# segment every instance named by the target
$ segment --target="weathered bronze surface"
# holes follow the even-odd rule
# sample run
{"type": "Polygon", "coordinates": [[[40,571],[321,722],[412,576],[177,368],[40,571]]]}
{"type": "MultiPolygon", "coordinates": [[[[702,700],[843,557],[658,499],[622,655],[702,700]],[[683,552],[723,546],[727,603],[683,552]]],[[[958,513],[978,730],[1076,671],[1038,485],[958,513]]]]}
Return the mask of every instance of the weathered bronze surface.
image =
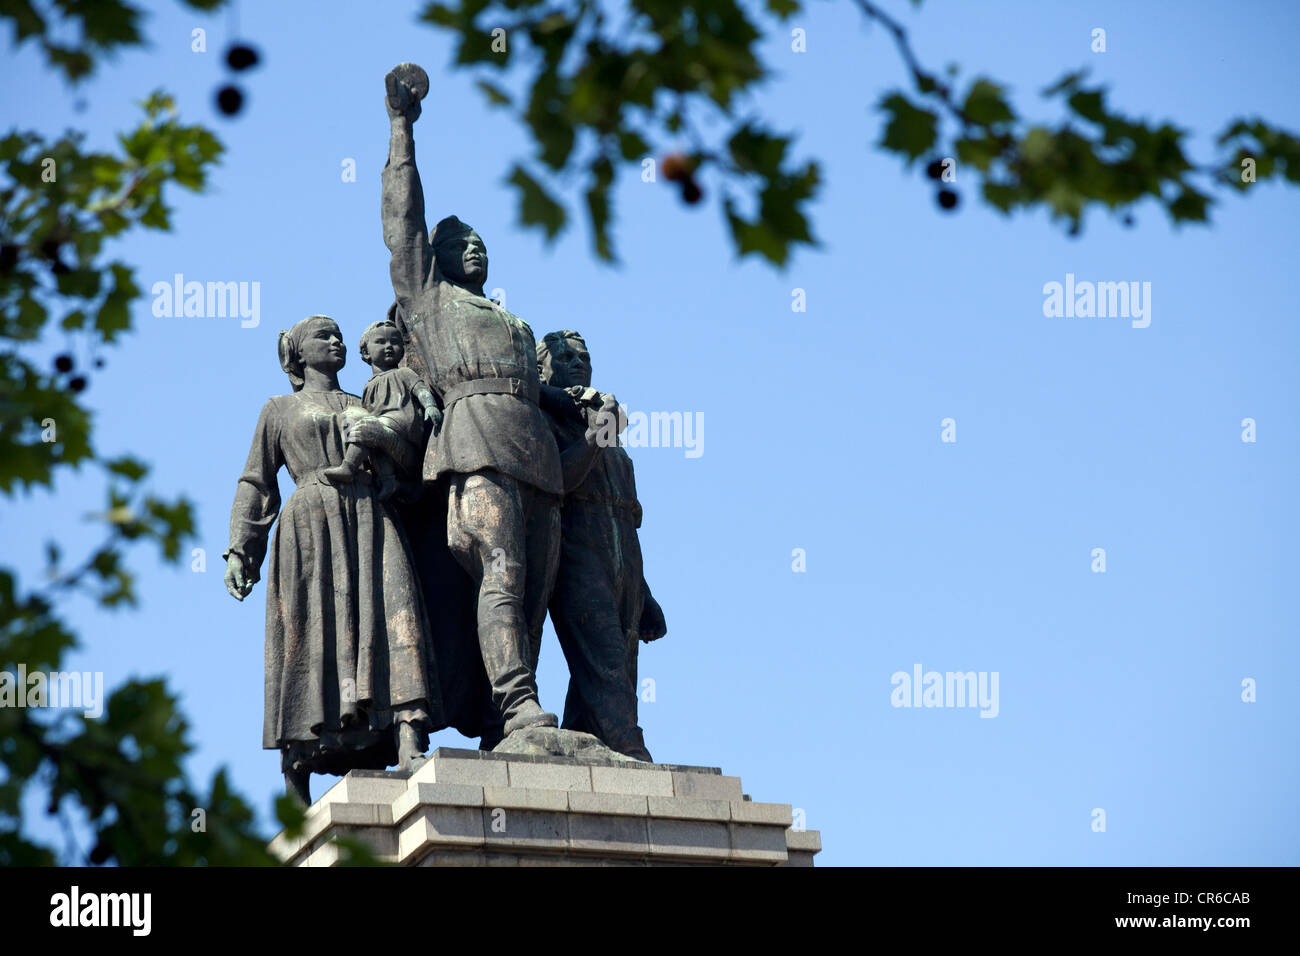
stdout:
{"type": "Polygon", "coordinates": [[[637,719],[637,645],[665,634],[663,615],[645,583],[637,533],[641,520],[631,460],[616,439],[623,424],[615,397],[591,389],[590,355],[577,332],[552,333],[538,344],[528,324],[486,297],[487,248],[475,230],[451,215],[428,232],[412,134],[429,78],[414,64],[401,64],[384,78],[391,139],[382,179],[382,223],[395,299],[386,320],[369,325],[361,335],[361,355],[374,371],[360,398],[340,390],[337,377],[346,355],[339,327],[326,316],[310,316],[279,336],[279,358],[294,391],[266,402],[233,506],[225,584],[242,601],[267,566],[264,747],[280,750],[288,791],[309,800],[309,774],[417,765],[431,732],[447,727],[512,752],[565,752],[606,745],[613,759],[650,760],[637,719]],[[539,703],[535,673],[548,606],[571,674],[562,727],[539,703]],[[282,508],[275,478],[285,467],[298,486],[282,508]]]}
{"type": "Polygon", "coordinates": [[[566,491],[562,514],[562,543],[560,565],[549,605],[551,617],[571,672],[562,727],[592,734],[616,751],[648,762],[651,758],[637,722],[637,659],[640,640],[655,640],[666,632],[663,615],[644,580],[638,534],[642,516],[630,456],[616,443],[602,444],[601,435],[616,435],[618,429],[606,423],[618,413],[615,398],[591,389],[592,364],[583,336],[568,330],[547,334],[538,347],[539,371],[544,382],[570,390],[578,406],[577,414],[551,416],[562,454],[566,491]]]}
{"type": "Polygon", "coordinates": [[[547,598],[553,584],[559,545],[559,496],[564,492],[558,450],[538,403],[540,394],[533,335],[527,324],[483,296],[488,262],[485,244],[473,230],[454,216],[444,218],[427,234],[422,184],[415,162],[412,124],[420,116],[420,89],[403,82],[413,71],[399,68],[386,77],[386,106],[390,121],[389,159],[382,173],[382,215],[384,240],[391,254],[390,273],[404,335],[411,342],[411,362],[441,397],[444,420],[425,451],[424,480],[447,479],[447,541],[454,557],[477,584],[477,633],[494,703],[504,722],[504,733],[533,726],[555,726],[558,719],[540,708],[535,676],[547,598]]]}
{"type": "Polygon", "coordinates": [[[308,774],[407,764],[427,747],[427,733],[444,725],[436,668],[429,641],[426,612],[403,531],[367,474],[341,487],[328,481],[323,472],[344,463],[344,431],[369,418],[360,398],[339,389],[336,372],[344,366],[345,352],[338,326],[330,318],[313,315],[279,336],[280,361],[295,391],[269,400],[262,410],[232,510],[225,584],[239,601],[250,593],[267,556],[264,747],[280,750],[288,788],[306,799],[308,774]],[[281,507],[276,474],[285,467],[298,487],[281,507]]]}

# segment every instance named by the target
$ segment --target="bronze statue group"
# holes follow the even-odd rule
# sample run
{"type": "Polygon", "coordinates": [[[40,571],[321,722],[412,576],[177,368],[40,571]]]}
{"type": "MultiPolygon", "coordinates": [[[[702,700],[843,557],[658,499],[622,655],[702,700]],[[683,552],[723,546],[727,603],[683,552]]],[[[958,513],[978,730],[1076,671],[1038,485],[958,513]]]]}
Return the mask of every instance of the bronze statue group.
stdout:
{"type": "Polygon", "coordinates": [[[650,761],[637,719],[637,643],[664,636],[664,617],[644,581],[637,530],[642,521],[631,461],[617,440],[623,422],[614,396],[591,389],[591,360],[583,337],[569,330],[548,333],[539,343],[526,323],[483,295],[489,259],[480,236],[452,215],[427,232],[411,131],[429,84],[422,70],[405,63],[386,77],[391,146],[382,177],[382,217],[395,298],[387,318],[364,329],[358,351],[374,372],[359,399],[338,387],[346,352],[340,327],[326,315],[311,315],[280,335],[277,351],[293,391],[266,402],[233,505],[225,583],[241,601],[267,568],[264,748],[280,750],[287,790],[309,803],[309,774],[414,766],[433,731],[452,726],[490,750],[511,734],[562,722],[539,704],[536,669],[548,609],[571,673],[562,727],[591,734],[623,756],[650,761]],[[297,488],[282,505],[276,478],[285,467],[297,488]]]}

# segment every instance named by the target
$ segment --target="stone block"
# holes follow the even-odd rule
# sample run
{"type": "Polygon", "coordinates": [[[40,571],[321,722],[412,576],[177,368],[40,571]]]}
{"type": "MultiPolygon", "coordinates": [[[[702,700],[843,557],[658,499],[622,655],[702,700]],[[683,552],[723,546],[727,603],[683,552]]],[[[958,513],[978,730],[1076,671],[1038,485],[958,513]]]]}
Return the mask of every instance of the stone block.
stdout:
{"type": "Polygon", "coordinates": [[[494,759],[494,755],[488,751],[481,751],[476,749],[439,747],[427,756],[432,760],[440,758],[474,760],[494,759]]]}
{"type": "Polygon", "coordinates": [[[305,867],[330,867],[336,865],[341,855],[339,848],[333,842],[326,842],[306,855],[298,865],[305,867]]]}
{"type": "Polygon", "coordinates": [[[615,767],[604,767],[596,766],[590,768],[592,788],[596,792],[630,794],[648,796],[673,796],[672,773],[664,771],[615,767]]]}
{"type": "Polygon", "coordinates": [[[337,798],[329,803],[318,803],[309,808],[302,831],[297,837],[290,839],[282,833],[272,840],[268,848],[278,859],[287,862],[303,855],[309,846],[318,840],[320,836],[337,827],[360,826],[390,826],[393,822],[390,806],[365,803],[341,803],[337,798]]]}
{"type": "Polygon", "coordinates": [[[412,774],[354,770],[328,790],[309,810],[303,833],[291,840],[280,833],[268,847],[281,860],[294,866],[335,866],[340,860],[336,836],[362,840],[379,859],[410,866],[680,866],[685,865],[810,866],[822,846],[818,831],[791,831],[792,810],[789,804],[755,803],[743,792],[739,778],[724,776],[715,768],[605,760],[591,748],[578,755],[492,753],[440,747],[412,774]]]}
{"type": "Polygon", "coordinates": [[[400,822],[421,806],[454,806],[480,808],[483,804],[483,788],[469,785],[440,783],[412,782],[404,793],[393,801],[391,812],[394,821],[400,822]]]}
{"type": "Polygon", "coordinates": [[[351,771],[326,791],[312,806],[317,807],[332,803],[377,804],[388,805],[406,790],[408,779],[407,774],[378,771],[351,771]]]}
{"type": "Polygon", "coordinates": [[[507,765],[504,761],[494,761],[434,756],[411,776],[412,782],[419,782],[468,785],[481,787],[490,786],[505,786],[509,784],[507,765]]]}
{"type": "Polygon", "coordinates": [[[485,844],[489,853],[500,847],[515,851],[523,849],[543,849],[563,851],[568,848],[568,812],[554,812],[530,810],[507,810],[485,807],[480,811],[485,844]]]}
{"type": "Polygon", "coordinates": [[[482,807],[438,806],[419,807],[400,827],[398,843],[398,854],[402,863],[417,862],[428,850],[462,846],[481,847],[484,842],[482,807]]]}
{"type": "Polygon", "coordinates": [[[625,854],[648,855],[650,851],[649,842],[648,822],[646,818],[626,815],[573,814],[569,820],[569,846],[576,851],[586,851],[621,855],[625,854]]]}
{"type": "Polygon", "coordinates": [[[731,823],[730,828],[731,850],[729,857],[731,862],[746,863],[765,863],[776,865],[786,863],[788,857],[785,838],[785,831],[775,826],[755,824],[731,823]]]}
{"type": "Polygon", "coordinates": [[[309,852],[305,853],[297,865],[313,867],[337,865],[344,855],[334,839],[343,838],[362,844],[382,862],[398,862],[398,848],[396,834],[390,824],[375,826],[360,826],[332,827],[315,842],[309,852]]]}
{"type": "Polygon", "coordinates": [[[648,814],[647,796],[632,794],[602,793],[589,793],[572,791],[567,794],[569,810],[575,814],[600,814],[644,817],[648,814]]]}
{"type": "Polygon", "coordinates": [[[653,856],[684,858],[704,858],[717,863],[725,862],[731,854],[731,842],[727,824],[707,821],[688,821],[647,817],[650,851],[653,856]]]}
{"type": "Polygon", "coordinates": [[[438,849],[427,853],[415,865],[422,867],[466,866],[479,867],[488,865],[488,857],[481,849],[477,850],[468,849],[462,850],[454,850],[438,849]]]}
{"type": "Polygon", "coordinates": [[[724,800],[710,800],[673,797],[651,796],[647,798],[649,815],[656,817],[689,820],[708,820],[726,823],[731,819],[729,803],[724,800]]]}
{"type": "Polygon", "coordinates": [[[787,850],[815,853],[821,850],[820,832],[816,830],[785,830],[787,850]]]}
{"type": "Polygon", "coordinates": [[[515,788],[561,790],[592,791],[591,768],[587,766],[565,763],[519,762],[512,759],[507,764],[509,775],[509,786],[515,788]]]}
{"type": "Polygon", "coordinates": [[[791,805],[785,804],[761,803],[746,801],[734,801],[730,803],[733,821],[741,823],[765,824],[786,827],[792,826],[793,818],[791,805]]]}
{"type": "Polygon", "coordinates": [[[677,771],[672,773],[674,795],[681,797],[715,800],[740,801],[742,792],[740,778],[716,774],[683,772],[677,771]]]}
{"type": "Polygon", "coordinates": [[[384,826],[393,823],[391,804],[378,805],[367,803],[333,803],[328,805],[329,811],[327,815],[330,826],[384,826]]]}
{"type": "Polygon", "coordinates": [[[498,786],[488,786],[483,788],[483,804],[485,808],[496,808],[564,812],[569,808],[567,791],[561,790],[541,789],[498,786]]]}

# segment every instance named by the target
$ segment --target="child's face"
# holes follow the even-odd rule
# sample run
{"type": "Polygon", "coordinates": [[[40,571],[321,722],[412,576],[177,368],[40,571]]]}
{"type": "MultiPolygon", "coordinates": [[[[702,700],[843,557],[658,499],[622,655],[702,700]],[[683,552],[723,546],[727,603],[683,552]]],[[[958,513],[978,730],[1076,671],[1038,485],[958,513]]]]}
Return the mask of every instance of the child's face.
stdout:
{"type": "Polygon", "coordinates": [[[399,364],[404,354],[404,349],[401,333],[395,329],[381,328],[371,333],[367,341],[367,349],[371,366],[376,369],[387,370],[394,368],[399,364]]]}

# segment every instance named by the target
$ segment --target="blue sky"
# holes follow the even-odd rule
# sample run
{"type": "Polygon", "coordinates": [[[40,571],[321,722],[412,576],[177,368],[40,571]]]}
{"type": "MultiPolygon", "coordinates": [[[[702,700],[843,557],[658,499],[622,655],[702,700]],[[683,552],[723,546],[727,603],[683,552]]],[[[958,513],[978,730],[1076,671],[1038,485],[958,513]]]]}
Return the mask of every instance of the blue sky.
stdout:
{"type": "MultiPolygon", "coordinates": [[[[580,222],[551,248],[516,225],[514,192],[502,179],[529,147],[522,131],[485,107],[469,76],[450,72],[447,39],[415,21],[416,5],[241,4],[238,32],[263,53],[242,115],[230,122],[212,107],[233,17],[204,17],[155,1],[146,52],[127,54],[75,95],[28,51],[3,58],[0,129],[83,127],[98,147],[137,121],[135,102],[159,85],[176,95],[185,119],[214,127],[229,149],[207,195],[174,194],[174,233],[133,236],[116,247],[144,288],[171,279],[260,282],[262,321],[154,317],[148,294],[135,305],[135,331],[90,380],[98,449],[152,461],[154,487],[197,503],[206,574],[136,555],[141,608],[107,615],[75,601],[65,609],[85,640],[76,667],[104,671],[109,687],[130,676],[166,675],[191,722],[196,777],[225,764],[265,817],[281,785],[278,756],[261,750],[263,590],[240,605],[223,591],[221,558],[234,489],[262,403],[289,388],[275,358],[276,331],[313,312],[336,317],[350,346],[341,384],[359,394],[367,375],[354,342],[392,299],[379,219],[379,173],[386,155],[383,73],[400,60],[421,62],[433,81],[416,137],[430,223],[452,212],[478,228],[491,252],[491,281],[537,333],[571,327],[588,337],[597,385],[635,408],[703,415],[705,449],[635,448],[647,577],[667,615],[669,636],[641,651],[641,675],[655,680],[656,700],[640,707],[649,749],[664,762],[720,766],[758,800],[793,803],[823,835],[822,864],[1300,864],[1297,613],[1297,532],[1296,231],[1300,194],[1266,183],[1221,199],[1211,228],[1172,229],[1158,208],[1140,207],[1133,230],[1095,216],[1076,240],[1038,213],[1008,219],[979,205],[959,168],[960,210],[942,214],[922,173],[877,150],[879,96],[906,77],[887,34],[863,27],[853,5],[816,3],[794,24],[807,32],[807,53],[796,54],[780,29],[763,42],[774,77],[752,104],[823,165],[825,184],[812,211],[819,249],[798,253],[785,271],[735,259],[706,177],[706,203],[692,210],[628,166],[617,190],[619,269],[597,265],[580,222]],[[1070,273],[1082,280],[1151,282],[1151,325],[1138,330],[1122,319],[1044,317],[1043,286],[1070,273]],[[998,673],[999,710],[892,707],[892,674],[923,670],[998,673]],[[208,29],[208,53],[190,52],[192,28],[208,29]],[[1257,442],[1241,441],[1245,417],[1257,421],[1257,442]],[[1106,573],[1093,573],[1093,548],[1106,549],[1106,573]],[[805,290],[807,312],[792,312],[792,289],[805,290]],[[1257,681],[1258,701],[1241,701],[1245,678],[1257,681]],[[957,441],[940,441],[943,419],[955,420],[957,441]],[[342,182],[341,163],[356,160],[357,182],[342,182]],[[1106,832],[1092,831],[1093,808],[1106,810],[1106,832]],[[792,571],[793,549],[805,549],[806,572],[792,571]]],[[[1114,107],[1194,129],[1197,160],[1209,161],[1213,134],[1243,114],[1300,129],[1294,55],[1300,11],[1284,1],[1226,8],[1209,3],[893,3],[925,63],[1005,81],[1022,113],[1051,121],[1059,115],[1037,92],[1066,72],[1085,67],[1111,87],[1114,107]],[[1092,28],[1107,30],[1107,53],[1089,51],[1092,28]]],[[[73,555],[96,540],[82,518],[103,503],[99,477],[88,473],[0,507],[6,558],[34,582],[50,537],[73,555]]],[[[549,624],[539,677],[543,705],[561,708],[567,672],[549,624]]],[[[475,746],[448,730],[434,744],[475,746]]]]}

